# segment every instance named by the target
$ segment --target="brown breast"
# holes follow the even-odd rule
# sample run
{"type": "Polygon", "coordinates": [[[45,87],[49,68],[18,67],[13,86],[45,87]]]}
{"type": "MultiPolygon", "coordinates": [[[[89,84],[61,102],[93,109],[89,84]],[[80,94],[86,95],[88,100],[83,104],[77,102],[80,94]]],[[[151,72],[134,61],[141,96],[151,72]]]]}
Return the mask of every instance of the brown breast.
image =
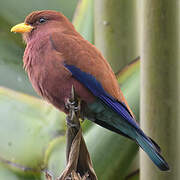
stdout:
{"type": "Polygon", "coordinates": [[[82,100],[86,102],[90,102],[94,101],[94,96],[83,85],[78,82],[64,66],[63,63],[64,59],[61,53],[57,52],[52,48],[51,44],[44,41],[36,43],[30,42],[27,46],[25,51],[23,61],[24,59],[24,67],[27,72],[33,87],[38,94],[51,103],[59,109],[66,112],[64,104],[67,98],[71,97],[70,96],[72,85],[74,86],[76,93],[80,96],[82,100]]]}

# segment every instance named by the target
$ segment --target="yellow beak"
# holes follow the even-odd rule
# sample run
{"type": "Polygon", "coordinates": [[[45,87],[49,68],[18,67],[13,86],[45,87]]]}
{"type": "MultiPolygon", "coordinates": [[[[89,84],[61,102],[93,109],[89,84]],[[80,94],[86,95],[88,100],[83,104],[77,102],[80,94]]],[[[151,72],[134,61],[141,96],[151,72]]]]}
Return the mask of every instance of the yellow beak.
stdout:
{"type": "Polygon", "coordinates": [[[11,28],[11,32],[22,33],[31,32],[33,28],[33,26],[23,23],[19,23],[21,24],[18,24],[14,26],[11,28]]]}

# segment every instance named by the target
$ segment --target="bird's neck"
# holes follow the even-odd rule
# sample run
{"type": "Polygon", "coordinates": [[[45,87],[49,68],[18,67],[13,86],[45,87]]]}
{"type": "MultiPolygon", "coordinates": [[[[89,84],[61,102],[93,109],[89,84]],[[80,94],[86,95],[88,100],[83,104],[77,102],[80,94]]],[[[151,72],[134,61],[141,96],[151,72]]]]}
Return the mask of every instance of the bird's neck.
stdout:
{"type": "Polygon", "coordinates": [[[44,60],[40,57],[40,53],[41,54],[45,52],[41,52],[48,48],[47,38],[41,38],[35,39],[35,38],[32,40],[28,41],[26,48],[24,52],[23,61],[24,66],[23,66],[26,72],[29,72],[32,68],[34,66],[38,63],[39,64],[44,62],[40,62],[44,60]]]}

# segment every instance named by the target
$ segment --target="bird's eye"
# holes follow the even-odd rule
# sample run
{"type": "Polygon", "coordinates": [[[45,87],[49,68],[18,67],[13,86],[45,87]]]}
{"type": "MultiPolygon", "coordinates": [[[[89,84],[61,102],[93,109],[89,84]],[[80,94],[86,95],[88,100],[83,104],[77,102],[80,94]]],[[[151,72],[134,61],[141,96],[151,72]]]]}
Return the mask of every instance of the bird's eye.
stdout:
{"type": "Polygon", "coordinates": [[[47,21],[46,20],[45,18],[40,18],[39,21],[39,23],[43,23],[47,21]]]}

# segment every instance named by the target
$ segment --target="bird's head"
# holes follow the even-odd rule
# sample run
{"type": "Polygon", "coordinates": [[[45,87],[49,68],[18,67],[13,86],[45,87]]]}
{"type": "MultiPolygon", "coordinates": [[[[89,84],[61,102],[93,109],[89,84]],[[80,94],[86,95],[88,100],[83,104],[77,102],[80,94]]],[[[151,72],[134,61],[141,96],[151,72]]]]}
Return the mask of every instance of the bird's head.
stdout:
{"type": "Polygon", "coordinates": [[[19,33],[23,34],[23,37],[26,43],[28,43],[31,39],[45,35],[49,34],[55,31],[60,31],[65,33],[69,33],[74,32],[74,28],[72,24],[70,22],[64,15],[59,12],[54,11],[50,10],[45,10],[41,11],[35,11],[31,13],[26,17],[24,22],[16,25],[11,28],[11,32],[19,33]]]}

